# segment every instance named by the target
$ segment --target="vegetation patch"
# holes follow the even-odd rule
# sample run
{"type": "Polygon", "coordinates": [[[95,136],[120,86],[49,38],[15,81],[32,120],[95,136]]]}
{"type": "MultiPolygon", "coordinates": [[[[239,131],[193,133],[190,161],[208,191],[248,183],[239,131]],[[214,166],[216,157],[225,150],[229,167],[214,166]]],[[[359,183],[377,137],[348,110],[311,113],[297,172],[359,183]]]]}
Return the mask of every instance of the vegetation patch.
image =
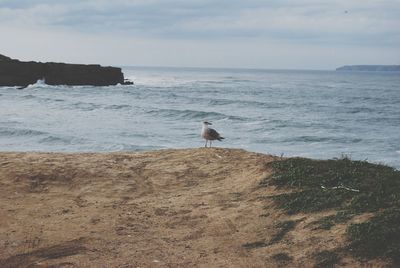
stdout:
{"type": "Polygon", "coordinates": [[[242,247],[243,247],[247,249],[252,249],[264,247],[269,246],[267,245],[269,244],[264,241],[258,241],[254,242],[248,243],[242,245],[242,247]]]}
{"type": "Polygon", "coordinates": [[[335,225],[340,223],[344,223],[351,219],[354,215],[348,211],[340,211],[336,213],[338,214],[323,217],[318,220],[314,222],[312,222],[312,224],[317,226],[313,229],[321,229],[328,230],[335,225]]]}
{"type": "MultiPolygon", "coordinates": [[[[292,158],[273,162],[269,164],[275,170],[272,176],[261,181],[261,186],[273,186],[290,189],[290,192],[273,197],[275,203],[289,214],[316,212],[331,209],[341,210],[335,215],[324,217],[314,223],[321,229],[329,229],[336,224],[349,221],[353,216],[367,212],[372,212],[376,215],[368,221],[363,223],[349,225],[347,231],[350,247],[354,255],[368,259],[382,257],[390,258],[395,265],[400,265],[400,229],[397,225],[400,221],[400,171],[387,166],[369,163],[365,161],[353,161],[346,157],[340,159],[326,160],[314,160],[302,158],[292,158]]],[[[333,253],[329,255],[325,252],[317,263],[328,263],[328,259],[335,259],[333,253]]]]}
{"type": "Polygon", "coordinates": [[[315,256],[316,264],[315,262],[314,268],[333,268],[337,262],[338,263],[340,260],[340,258],[336,252],[325,250],[324,251],[318,252],[315,256]]]}
{"type": "Polygon", "coordinates": [[[302,158],[291,158],[286,160],[271,162],[272,167],[275,171],[271,178],[267,178],[262,181],[261,186],[274,185],[280,187],[289,187],[298,189],[296,192],[287,194],[280,195],[275,198],[278,204],[289,213],[308,212],[321,211],[325,209],[336,208],[341,208],[350,209],[356,213],[369,212],[373,212],[383,208],[391,207],[400,205],[400,172],[392,168],[387,166],[369,163],[365,161],[353,161],[347,158],[331,160],[314,160],[302,158]]]}
{"type": "Polygon", "coordinates": [[[394,266],[399,268],[400,266],[400,208],[389,209],[379,213],[368,221],[362,223],[350,225],[347,230],[347,234],[351,242],[349,247],[353,254],[359,257],[369,259],[369,258],[386,257],[391,259],[394,266]]]}
{"type": "Polygon", "coordinates": [[[281,222],[276,225],[275,227],[278,228],[278,232],[274,234],[269,243],[269,244],[273,244],[282,240],[285,235],[290,231],[294,229],[297,223],[298,222],[289,220],[287,221],[281,222]]]}
{"type": "Polygon", "coordinates": [[[350,194],[342,190],[323,190],[320,188],[312,188],[308,189],[305,189],[301,191],[279,195],[274,197],[276,203],[289,214],[295,214],[301,212],[314,212],[321,211],[327,209],[333,208],[340,207],[350,194]]]}
{"type": "Polygon", "coordinates": [[[291,257],[286,253],[279,253],[272,256],[272,257],[275,261],[283,263],[286,263],[292,261],[293,258],[291,257]]]}

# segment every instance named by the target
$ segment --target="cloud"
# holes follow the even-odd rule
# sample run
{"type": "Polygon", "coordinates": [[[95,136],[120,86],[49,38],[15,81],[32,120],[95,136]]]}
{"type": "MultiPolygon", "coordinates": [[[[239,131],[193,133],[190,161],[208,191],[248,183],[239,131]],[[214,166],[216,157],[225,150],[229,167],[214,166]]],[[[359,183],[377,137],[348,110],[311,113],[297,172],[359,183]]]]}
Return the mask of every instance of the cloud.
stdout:
{"type": "Polygon", "coordinates": [[[59,59],[59,50],[68,51],[69,59],[94,62],[99,58],[109,62],[112,58],[101,51],[116,47],[120,52],[113,55],[114,62],[125,64],[125,60],[145,65],[178,65],[197,66],[216,65],[220,66],[281,67],[303,64],[311,68],[317,67],[322,57],[326,63],[319,66],[334,66],[339,58],[343,61],[347,59],[359,62],[364,57],[372,62],[376,62],[380,54],[381,60],[389,63],[389,59],[400,61],[399,43],[400,39],[400,0],[338,0],[334,1],[312,0],[250,0],[246,1],[232,0],[117,0],[110,1],[100,0],[61,0],[57,1],[43,0],[0,0],[0,25],[2,36],[12,38],[0,44],[2,50],[15,52],[16,32],[25,35],[21,40],[21,50],[25,39],[31,46],[31,51],[20,51],[17,55],[33,54],[33,46],[38,51],[45,47],[42,53],[50,58],[59,59]],[[332,51],[343,54],[332,56],[332,51]],[[35,36],[40,36],[41,40],[35,40],[35,36]],[[297,59],[300,63],[295,62],[291,59],[297,59]],[[280,55],[279,59],[274,55],[280,55]]]}
{"type": "Polygon", "coordinates": [[[65,29],[89,33],[106,33],[110,32],[135,36],[147,36],[152,37],[192,39],[256,37],[262,38],[304,40],[335,41],[339,43],[355,43],[359,39],[363,42],[368,39],[384,43],[395,43],[399,41],[400,25],[400,6],[399,1],[322,1],[308,0],[299,2],[284,0],[267,2],[254,0],[250,1],[226,0],[218,1],[202,0],[183,1],[173,0],[154,0],[128,1],[124,0],[104,1],[100,0],[92,1],[31,1],[3,1],[0,5],[0,22],[10,24],[36,26],[65,29]],[[378,38],[386,35],[388,38],[378,38]]]}

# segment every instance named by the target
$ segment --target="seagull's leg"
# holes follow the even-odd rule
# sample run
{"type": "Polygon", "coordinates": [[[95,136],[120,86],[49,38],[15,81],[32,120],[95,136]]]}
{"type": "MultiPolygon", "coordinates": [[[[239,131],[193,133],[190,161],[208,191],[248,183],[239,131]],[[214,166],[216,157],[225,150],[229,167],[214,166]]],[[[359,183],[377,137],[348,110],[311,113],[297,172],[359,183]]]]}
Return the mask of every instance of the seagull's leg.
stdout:
{"type": "Polygon", "coordinates": [[[208,141],[206,139],[205,148],[207,147],[207,143],[208,141]]]}
{"type": "Polygon", "coordinates": [[[210,149],[212,146],[212,141],[210,139],[210,149]]]}

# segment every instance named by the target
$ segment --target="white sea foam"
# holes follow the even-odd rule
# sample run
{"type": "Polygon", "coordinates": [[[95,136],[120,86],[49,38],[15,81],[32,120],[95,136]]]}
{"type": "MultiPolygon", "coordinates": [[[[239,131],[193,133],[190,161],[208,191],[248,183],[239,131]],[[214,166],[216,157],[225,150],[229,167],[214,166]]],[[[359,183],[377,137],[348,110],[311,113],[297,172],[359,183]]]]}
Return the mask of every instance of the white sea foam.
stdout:
{"type": "Polygon", "coordinates": [[[50,85],[47,85],[44,78],[42,79],[38,79],[36,83],[28,85],[27,88],[29,89],[40,88],[47,87],[50,85]]]}

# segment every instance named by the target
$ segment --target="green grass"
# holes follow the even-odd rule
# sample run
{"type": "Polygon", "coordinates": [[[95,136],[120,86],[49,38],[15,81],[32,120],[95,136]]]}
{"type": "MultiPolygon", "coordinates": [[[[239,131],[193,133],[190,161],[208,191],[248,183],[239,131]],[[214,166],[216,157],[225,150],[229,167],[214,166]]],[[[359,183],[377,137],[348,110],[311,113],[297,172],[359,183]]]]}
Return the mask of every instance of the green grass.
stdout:
{"type": "Polygon", "coordinates": [[[313,229],[323,229],[328,230],[335,225],[339,223],[344,223],[351,219],[351,218],[355,215],[347,211],[340,211],[336,213],[338,214],[323,217],[318,220],[314,222],[312,222],[312,224],[317,226],[313,229]]]}
{"type": "Polygon", "coordinates": [[[300,191],[286,194],[282,194],[274,197],[276,203],[289,214],[295,214],[301,212],[312,212],[321,211],[327,209],[340,207],[348,198],[351,198],[350,194],[346,191],[342,190],[323,190],[319,187],[320,188],[314,188],[304,189],[300,191]]]}
{"type": "Polygon", "coordinates": [[[323,250],[325,251],[318,252],[315,256],[316,263],[314,266],[314,268],[332,268],[336,265],[335,264],[339,262],[340,258],[337,253],[331,251],[323,250]]]}
{"type": "Polygon", "coordinates": [[[290,231],[294,229],[297,223],[296,221],[292,221],[291,220],[287,221],[281,222],[275,225],[275,226],[278,230],[272,237],[269,243],[269,244],[273,244],[282,240],[286,234],[290,231]]]}
{"type": "Polygon", "coordinates": [[[269,163],[274,171],[272,176],[264,179],[260,185],[264,187],[273,186],[290,190],[290,192],[273,197],[276,204],[288,214],[309,213],[333,209],[341,211],[334,215],[325,217],[316,222],[318,228],[329,229],[336,224],[347,222],[355,215],[367,212],[372,212],[376,215],[370,220],[364,223],[349,225],[347,231],[349,243],[353,254],[361,258],[368,259],[382,257],[390,258],[394,265],[400,265],[400,241],[400,228],[395,225],[400,223],[400,172],[390,167],[382,165],[369,163],[365,161],[353,161],[346,157],[341,159],[325,160],[314,160],[302,158],[291,158],[269,163]]]}
{"type": "Polygon", "coordinates": [[[393,264],[398,268],[400,265],[400,209],[396,208],[397,209],[389,209],[379,213],[370,220],[366,222],[357,224],[351,224],[346,231],[351,242],[349,247],[353,254],[359,257],[369,259],[369,258],[386,257],[391,259],[393,264]]]}
{"type": "Polygon", "coordinates": [[[374,212],[383,208],[396,207],[400,207],[400,172],[390,167],[376,164],[372,164],[364,161],[352,161],[347,158],[332,160],[314,160],[302,158],[292,158],[284,160],[272,162],[271,165],[274,170],[272,177],[264,179],[261,183],[262,186],[274,185],[281,188],[283,187],[295,189],[295,192],[283,194],[275,197],[276,203],[282,208],[291,214],[302,212],[314,212],[334,208],[340,208],[353,211],[355,213],[370,212],[374,212]]]}
{"type": "Polygon", "coordinates": [[[269,246],[267,245],[269,244],[264,241],[255,241],[257,242],[246,243],[242,245],[242,247],[248,249],[252,249],[264,247],[269,246]]]}
{"type": "Polygon", "coordinates": [[[278,253],[272,256],[273,259],[278,262],[286,263],[292,261],[293,258],[288,255],[289,254],[282,252],[284,253],[278,253]]]}

